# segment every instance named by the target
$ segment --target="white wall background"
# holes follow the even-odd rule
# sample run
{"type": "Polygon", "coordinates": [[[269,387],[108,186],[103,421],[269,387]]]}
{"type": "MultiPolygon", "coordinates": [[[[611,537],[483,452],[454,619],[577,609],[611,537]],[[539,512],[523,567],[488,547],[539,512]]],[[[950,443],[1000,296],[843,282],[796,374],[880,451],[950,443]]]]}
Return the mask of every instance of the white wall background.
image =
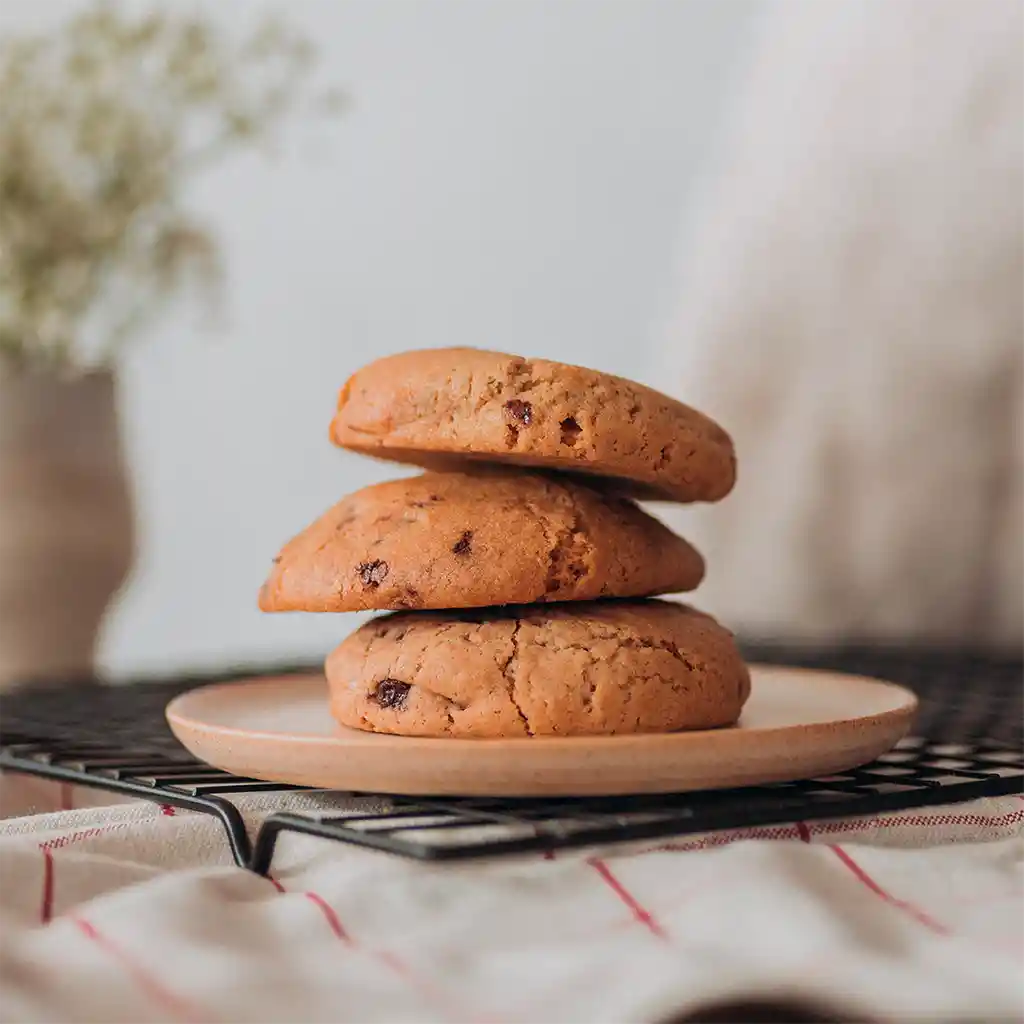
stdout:
{"type": "MultiPolygon", "coordinates": [[[[351,370],[376,356],[415,346],[474,345],[580,362],[645,380],[677,277],[674,259],[691,200],[751,47],[761,7],[753,0],[292,0],[282,8],[322,49],[321,78],[345,88],[353,103],[346,116],[274,163],[245,156],[206,179],[194,199],[221,230],[229,268],[226,321],[211,337],[184,311],[162,326],[124,366],[122,400],[137,492],[141,539],[136,572],[106,628],[101,663],[113,674],[320,655],[355,625],[355,617],[259,614],[255,594],[278,545],[348,491],[396,472],[331,448],[325,437],[337,390],[351,370]]],[[[0,0],[0,30],[45,24],[80,5],[70,0],[0,0]]],[[[265,9],[249,0],[209,0],[201,6],[226,19],[245,20],[265,9]]]]}

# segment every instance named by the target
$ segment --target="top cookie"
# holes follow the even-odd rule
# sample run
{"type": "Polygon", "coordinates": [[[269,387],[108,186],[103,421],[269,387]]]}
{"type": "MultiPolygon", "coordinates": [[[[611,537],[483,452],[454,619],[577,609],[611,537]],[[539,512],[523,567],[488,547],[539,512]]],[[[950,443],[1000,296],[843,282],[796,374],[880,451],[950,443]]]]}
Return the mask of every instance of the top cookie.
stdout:
{"type": "Polygon", "coordinates": [[[342,388],[330,438],[342,447],[381,458],[437,469],[461,469],[472,459],[591,474],[614,483],[615,488],[636,497],[684,502],[721,500],[735,482],[735,457],[731,439],[717,424],[699,412],[656,391],[619,377],[575,366],[474,349],[456,348],[413,351],[377,360],[355,373],[342,388]]]}
{"type": "Polygon", "coordinates": [[[495,605],[649,595],[694,589],[703,577],[703,560],[695,549],[628,500],[597,492],[573,480],[492,469],[470,474],[426,474],[367,487],[345,498],[283,548],[259,597],[263,611],[347,611],[410,608],[468,608],[495,605]]]}

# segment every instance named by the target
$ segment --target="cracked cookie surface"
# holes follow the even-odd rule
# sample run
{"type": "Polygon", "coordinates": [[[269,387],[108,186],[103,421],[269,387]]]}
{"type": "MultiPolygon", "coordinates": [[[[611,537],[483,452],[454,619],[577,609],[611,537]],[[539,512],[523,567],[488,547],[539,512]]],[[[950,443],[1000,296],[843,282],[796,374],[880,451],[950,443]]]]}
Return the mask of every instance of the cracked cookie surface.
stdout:
{"type": "Polygon", "coordinates": [[[474,349],[450,349],[412,351],[378,360],[355,373],[342,389],[330,433],[335,444],[372,456],[437,469],[460,469],[477,459],[594,475],[635,497],[689,502],[719,500],[733,488],[736,468],[733,444],[725,431],[703,414],[658,392],[625,379],[576,366],[474,349]]]}
{"type": "Polygon", "coordinates": [[[414,608],[459,608],[649,595],[692,590],[703,576],[703,560],[695,549],[629,500],[599,493],[573,480],[530,473],[483,470],[472,474],[429,473],[364,488],[341,501],[282,549],[259,596],[263,611],[344,611],[414,608]]]}
{"type": "Polygon", "coordinates": [[[444,613],[410,612],[380,617],[363,625],[328,656],[326,667],[333,716],[343,725],[364,730],[404,735],[476,738],[605,735],[703,729],[734,724],[750,691],[749,675],[730,632],[709,616],[679,603],[640,600],[444,613]]]}

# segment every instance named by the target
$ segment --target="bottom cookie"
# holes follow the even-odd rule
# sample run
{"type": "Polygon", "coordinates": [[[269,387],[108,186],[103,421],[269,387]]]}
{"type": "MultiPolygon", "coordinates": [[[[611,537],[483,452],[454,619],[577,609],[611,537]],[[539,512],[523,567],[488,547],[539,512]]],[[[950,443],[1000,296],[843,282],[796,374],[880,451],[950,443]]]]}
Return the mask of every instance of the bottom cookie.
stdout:
{"type": "Polygon", "coordinates": [[[363,625],[327,657],[326,668],[333,717],[344,726],[402,735],[474,738],[605,735],[704,729],[734,724],[750,692],[749,674],[730,632],[707,615],[682,604],[653,600],[580,602],[565,606],[523,606],[467,612],[405,612],[377,618],[363,625]]]}

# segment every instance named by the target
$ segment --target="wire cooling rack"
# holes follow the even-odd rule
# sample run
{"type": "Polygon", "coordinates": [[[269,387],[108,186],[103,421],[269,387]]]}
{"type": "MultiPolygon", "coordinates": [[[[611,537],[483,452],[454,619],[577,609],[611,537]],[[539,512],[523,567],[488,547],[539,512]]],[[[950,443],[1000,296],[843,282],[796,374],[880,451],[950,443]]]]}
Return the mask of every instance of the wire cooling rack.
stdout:
{"type": "MultiPolygon", "coordinates": [[[[164,707],[174,695],[227,675],[140,682],[132,687],[66,683],[23,690],[0,697],[0,768],[124,794],[213,815],[223,823],[236,863],[264,875],[268,870],[281,832],[304,833],[429,861],[508,854],[760,825],[808,821],[956,802],[1024,791],[1022,661],[961,653],[848,648],[827,651],[747,645],[750,660],[824,668],[880,677],[911,687],[922,700],[914,734],[872,764],[837,775],[790,783],[684,794],[582,799],[385,798],[368,811],[320,815],[284,810],[266,816],[251,838],[237,802],[242,794],[279,792],[287,805],[288,792],[300,789],[230,775],[194,759],[174,738],[164,722],[164,707]]],[[[251,670],[230,673],[238,678],[262,674],[251,670]]],[[[309,664],[286,671],[310,671],[309,664]]]]}

